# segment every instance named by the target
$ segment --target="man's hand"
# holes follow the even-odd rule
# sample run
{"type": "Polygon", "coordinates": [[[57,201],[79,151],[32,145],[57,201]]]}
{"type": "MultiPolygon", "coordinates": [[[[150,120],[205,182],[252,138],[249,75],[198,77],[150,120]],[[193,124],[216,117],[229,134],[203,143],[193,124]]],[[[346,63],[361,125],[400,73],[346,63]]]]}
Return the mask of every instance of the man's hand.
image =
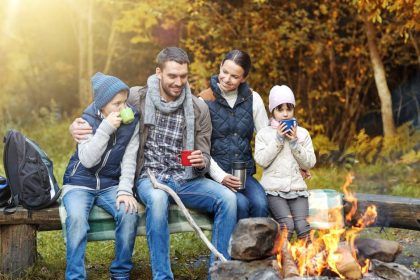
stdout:
{"type": "Polygon", "coordinates": [[[71,135],[76,142],[79,143],[83,140],[85,140],[87,135],[93,133],[92,127],[85,120],[81,118],[76,118],[70,126],[69,129],[71,135]]]}
{"type": "Polygon", "coordinates": [[[227,187],[234,192],[237,192],[236,188],[237,189],[241,187],[241,183],[240,178],[237,177],[230,174],[229,174],[225,176],[221,183],[227,187]]]}
{"type": "Polygon", "coordinates": [[[127,214],[130,210],[130,213],[137,213],[138,209],[137,206],[137,202],[135,198],[133,196],[129,195],[119,195],[116,200],[116,207],[118,211],[120,207],[121,202],[125,204],[125,211],[127,214]]]}
{"type": "Polygon", "coordinates": [[[188,158],[190,160],[192,167],[199,168],[197,169],[202,169],[206,167],[204,157],[201,151],[202,150],[194,150],[188,158]]]}

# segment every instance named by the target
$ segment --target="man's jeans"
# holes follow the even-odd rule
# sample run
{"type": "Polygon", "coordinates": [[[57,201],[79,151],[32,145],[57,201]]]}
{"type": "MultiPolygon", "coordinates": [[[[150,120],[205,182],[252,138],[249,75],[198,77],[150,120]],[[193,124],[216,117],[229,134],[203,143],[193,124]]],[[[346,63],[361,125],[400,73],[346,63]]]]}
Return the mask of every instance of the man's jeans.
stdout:
{"type": "MultiPolygon", "coordinates": [[[[220,253],[230,260],[227,250],[230,237],[236,224],[237,215],[236,211],[237,207],[235,194],[227,188],[209,179],[203,178],[198,178],[179,184],[172,179],[162,182],[174,190],[182,200],[186,207],[213,214],[214,218],[212,233],[212,243],[220,253]]],[[[164,190],[154,189],[149,178],[138,179],[137,186],[137,192],[140,199],[146,207],[146,225],[147,237],[154,280],[169,279],[173,279],[170,263],[169,246],[168,209],[170,203],[174,202],[164,190]]],[[[214,260],[213,253],[210,259],[210,266],[214,260]]]]}
{"type": "Polygon", "coordinates": [[[245,184],[245,189],[240,191],[236,192],[237,200],[237,212],[238,220],[251,217],[266,217],[269,215],[268,204],[266,194],[263,188],[259,182],[252,176],[247,176],[245,184]]]}
{"type": "Polygon", "coordinates": [[[63,202],[67,213],[66,224],[66,236],[67,240],[66,249],[66,259],[67,265],[65,275],[66,280],[81,279],[86,279],[86,274],[84,262],[87,239],[87,233],[89,229],[88,219],[91,208],[96,205],[102,208],[107,212],[112,215],[116,223],[115,236],[115,257],[110,268],[111,275],[118,278],[127,279],[133,266],[131,259],[135,241],[138,218],[137,213],[125,213],[125,204],[120,204],[119,212],[116,208],[116,193],[117,187],[112,187],[102,190],[76,189],[68,191],[63,198],[63,202]]]}

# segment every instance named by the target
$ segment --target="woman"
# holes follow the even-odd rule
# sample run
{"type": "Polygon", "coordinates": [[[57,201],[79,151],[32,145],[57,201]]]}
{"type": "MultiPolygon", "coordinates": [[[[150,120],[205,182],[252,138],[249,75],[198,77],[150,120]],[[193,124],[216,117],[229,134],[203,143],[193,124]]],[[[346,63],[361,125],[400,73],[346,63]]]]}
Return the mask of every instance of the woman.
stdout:
{"type": "Polygon", "coordinates": [[[259,182],[252,176],[256,171],[255,163],[252,155],[251,142],[254,131],[258,132],[262,128],[268,126],[268,119],[263,102],[259,94],[253,91],[246,82],[251,66],[251,61],[248,53],[238,50],[232,50],[226,55],[221,64],[219,74],[211,77],[210,82],[210,88],[201,92],[199,96],[206,102],[210,110],[213,129],[212,134],[212,139],[210,175],[214,180],[226,186],[236,193],[238,206],[238,219],[253,217],[264,217],[268,216],[267,198],[263,189],[259,182]],[[233,161],[245,161],[247,165],[247,176],[244,190],[236,191],[241,185],[240,179],[230,174],[233,161]]]}

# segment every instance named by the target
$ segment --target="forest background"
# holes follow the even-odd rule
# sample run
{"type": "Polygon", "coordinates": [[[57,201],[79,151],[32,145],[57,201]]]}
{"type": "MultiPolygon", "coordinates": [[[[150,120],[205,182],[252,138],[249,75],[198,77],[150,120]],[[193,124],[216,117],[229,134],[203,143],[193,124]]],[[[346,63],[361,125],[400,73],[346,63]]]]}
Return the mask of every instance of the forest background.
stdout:
{"type": "Polygon", "coordinates": [[[0,131],[4,135],[9,128],[18,129],[40,144],[53,160],[56,177],[61,183],[63,173],[75,145],[68,132],[68,126],[92,100],[90,77],[98,71],[117,76],[131,86],[145,84],[148,76],[156,71],[155,57],[162,48],[168,46],[179,46],[187,51],[191,60],[189,81],[195,94],[208,87],[210,76],[217,73],[223,55],[232,49],[245,50],[250,54],[253,64],[248,81],[252,88],[260,94],[267,105],[269,89],[274,85],[286,84],[294,91],[297,101],[297,116],[299,123],[310,131],[315,147],[318,163],[308,184],[312,188],[340,188],[345,175],[349,170],[355,174],[355,191],[420,197],[420,39],[420,0],[326,0],[306,1],[262,0],[198,1],[186,0],[0,0],[0,131]]]}

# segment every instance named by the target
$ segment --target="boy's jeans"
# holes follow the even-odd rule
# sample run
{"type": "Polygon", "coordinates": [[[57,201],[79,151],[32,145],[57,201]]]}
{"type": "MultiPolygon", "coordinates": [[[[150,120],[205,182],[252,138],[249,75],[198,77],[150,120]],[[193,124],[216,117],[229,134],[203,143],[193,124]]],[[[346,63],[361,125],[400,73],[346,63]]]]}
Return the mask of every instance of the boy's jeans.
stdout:
{"type": "Polygon", "coordinates": [[[245,189],[235,193],[237,197],[237,212],[238,220],[251,217],[268,217],[269,214],[267,198],[266,194],[261,184],[252,176],[247,176],[245,183],[245,189]]]}
{"type": "MultiPolygon", "coordinates": [[[[212,232],[212,243],[227,259],[231,259],[227,253],[230,236],[236,224],[237,214],[236,209],[237,207],[235,194],[227,188],[209,179],[203,178],[197,178],[180,184],[171,179],[162,183],[166,184],[174,190],[179,196],[187,208],[197,209],[204,212],[214,214],[214,220],[212,232]]],[[[173,279],[170,263],[169,250],[168,208],[170,203],[173,203],[168,194],[162,190],[154,189],[149,178],[138,179],[137,186],[137,192],[141,200],[146,207],[146,225],[147,237],[154,280],[169,279],[173,279]]],[[[210,266],[214,260],[214,257],[212,253],[210,260],[210,266]]]]}
{"type": "Polygon", "coordinates": [[[111,275],[114,277],[124,277],[128,278],[133,265],[131,259],[135,241],[138,218],[137,213],[126,213],[124,204],[120,204],[119,212],[116,208],[116,194],[117,187],[111,187],[103,190],[85,189],[78,189],[70,190],[63,196],[63,202],[67,213],[66,224],[66,236],[67,240],[66,249],[66,261],[67,263],[65,275],[65,279],[69,280],[78,279],[86,279],[86,274],[84,262],[87,239],[87,233],[89,229],[88,219],[91,208],[95,205],[99,206],[112,215],[116,223],[115,236],[115,257],[110,268],[111,275]]]}

